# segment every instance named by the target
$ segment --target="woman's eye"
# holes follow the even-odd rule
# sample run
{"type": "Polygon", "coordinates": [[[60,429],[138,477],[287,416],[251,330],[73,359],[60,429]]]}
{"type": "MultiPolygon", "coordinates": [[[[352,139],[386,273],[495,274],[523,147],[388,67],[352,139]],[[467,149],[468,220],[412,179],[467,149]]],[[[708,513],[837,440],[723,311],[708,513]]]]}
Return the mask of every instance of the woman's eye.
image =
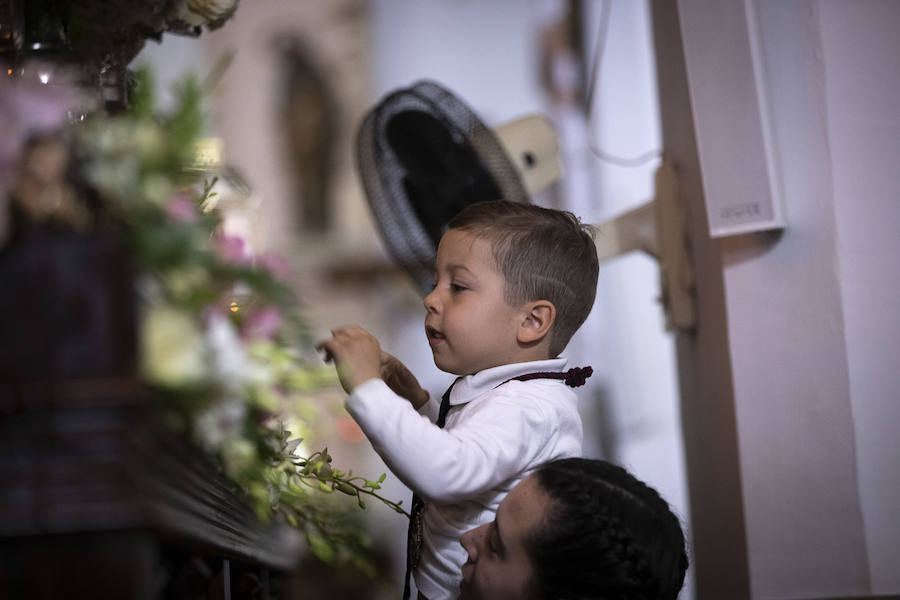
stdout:
{"type": "Polygon", "coordinates": [[[492,525],[489,533],[487,537],[487,544],[489,551],[493,554],[498,554],[498,545],[496,542],[496,531],[492,525]]]}

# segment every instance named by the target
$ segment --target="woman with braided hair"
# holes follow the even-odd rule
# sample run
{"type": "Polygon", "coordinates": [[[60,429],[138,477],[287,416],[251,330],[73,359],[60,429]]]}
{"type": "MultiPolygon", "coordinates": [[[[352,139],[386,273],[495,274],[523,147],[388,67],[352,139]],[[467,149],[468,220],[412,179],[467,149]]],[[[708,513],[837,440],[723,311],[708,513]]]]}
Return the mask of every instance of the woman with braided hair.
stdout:
{"type": "Polygon", "coordinates": [[[469,556],[463,568],[463,581],[460,598],[467,600],[523,599],[528,600],[674,600],[681,589],[688,563],[683,533],[678,519],[657,492],[620,467],[604,461],[579,458],[568,458],[545,463],[515,487],[501,504],[494,521],[463,534],[461,541],[469,556]]]}

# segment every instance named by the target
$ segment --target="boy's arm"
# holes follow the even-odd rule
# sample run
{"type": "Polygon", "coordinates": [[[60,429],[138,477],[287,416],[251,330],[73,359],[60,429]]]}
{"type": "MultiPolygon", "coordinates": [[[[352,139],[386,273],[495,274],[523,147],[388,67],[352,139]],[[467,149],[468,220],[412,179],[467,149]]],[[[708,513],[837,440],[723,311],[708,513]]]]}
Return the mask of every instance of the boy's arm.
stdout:
{"type": "MultiPolygon", "coordinates": [[[[546,399],[519,395],[514,398],[501,394],[487,402],[469,408],[465,421],[450,431],[440,429],[423,416],[410,409],[409,403],[395,394],[382,380],[365,381],[348,397],[346,406],[365,433],[375,449],[399,479],[427,500],[447,504],[470,498],[522,473],[536,462],[548,448],[548,443],[559,435],[575,437],[575,432],[559,432],[559,422],[543,405],[546,399]]],[[[577,445],[581,434],[579,428],[577,432],[577,445]]]]}

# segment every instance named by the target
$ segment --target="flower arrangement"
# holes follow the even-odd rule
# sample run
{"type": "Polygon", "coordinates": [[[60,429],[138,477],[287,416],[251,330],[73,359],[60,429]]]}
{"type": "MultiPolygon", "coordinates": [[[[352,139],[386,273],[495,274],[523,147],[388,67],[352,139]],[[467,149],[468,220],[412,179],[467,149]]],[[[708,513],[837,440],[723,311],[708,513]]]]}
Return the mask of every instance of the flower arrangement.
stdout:
{"type": "MultiPolygon", "coordinates": [[[[337,468],[326,449],[302,453],[302,440],[311,428],[304,416],[310,392],[334,381],[333,370],[308,365],[309,338],[286,280],[287,262],[275,255],[250,256],[242,239],[223,234],[221,216],[211,206],[216,193],[216,175],[196,162],[196,147],[203,128],[203,87],[191,78],[177,86],[175,108],[167,114],[156,113],[149,71],[139,71],[130,109],[114,116],[97,116],[44,133],[24,146],[8,191],[13,224],[57,228],[84,233],[114,231],[126,244],[137,276],[139,373],[172,428],[187,434],[221,463],[223,472],[243,490],[261,520],[280,517],[303,532],[314,554],[327,561],[351,561],[371,572],[365,553],[366,538],[333,495],[351,497],[363,509],[367,499],[376,500],[405,515],[403,507],[379,494],[385,475],[370,479],[337,468]]],[[[9,87],[0,89],[0,99],[11,105],[9,87]]]]}

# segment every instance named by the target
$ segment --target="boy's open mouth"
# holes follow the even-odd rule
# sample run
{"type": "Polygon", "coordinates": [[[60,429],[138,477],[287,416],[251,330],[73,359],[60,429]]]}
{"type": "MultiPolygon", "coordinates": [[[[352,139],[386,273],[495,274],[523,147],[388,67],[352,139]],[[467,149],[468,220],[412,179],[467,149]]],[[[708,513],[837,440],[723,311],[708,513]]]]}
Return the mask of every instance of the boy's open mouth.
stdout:
{"type": "Polygon", "coordinates": [[[436,344],[445,339],[443,334],[435,328],[426,325],[426,333],[429,343],[432,345],[436,344]]]}

